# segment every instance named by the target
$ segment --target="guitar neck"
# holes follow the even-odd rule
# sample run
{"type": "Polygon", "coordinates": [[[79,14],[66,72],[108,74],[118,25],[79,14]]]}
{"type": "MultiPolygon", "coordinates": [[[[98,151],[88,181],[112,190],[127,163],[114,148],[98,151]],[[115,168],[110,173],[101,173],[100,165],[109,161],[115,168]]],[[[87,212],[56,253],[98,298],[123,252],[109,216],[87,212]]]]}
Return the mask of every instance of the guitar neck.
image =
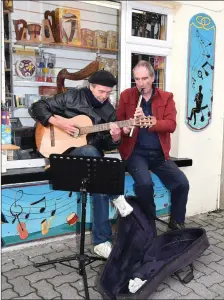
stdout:
{"type": "MultiPolygon", "coordinates": [[[[90,126],[82,127],[80,128],[80,132],[81,134],[85,134],[97,132],[106,131],[110,130],[110,123],[103,123],[105,124],[101,124],[90,126]]],[[[117,124],[119,128],[125,127],[128,126],[133,126],[134,124],[134,120],[123,120],[125,121],[121,121],[113,122],[113,123],[117,124]]]]}

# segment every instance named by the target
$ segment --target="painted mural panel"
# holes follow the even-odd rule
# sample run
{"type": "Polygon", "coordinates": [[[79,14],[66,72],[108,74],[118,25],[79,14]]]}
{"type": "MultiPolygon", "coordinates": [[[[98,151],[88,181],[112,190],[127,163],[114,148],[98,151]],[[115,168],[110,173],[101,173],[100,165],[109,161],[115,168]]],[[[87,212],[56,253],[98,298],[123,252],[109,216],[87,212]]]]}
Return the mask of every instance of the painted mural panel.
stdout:
{"type": "MultiPolygon", "coordinates": [[[[32,241],[48,237],[57,236],[77,232],[80,228],[81,206],[79,193],[67,191],[60,191],[52,190],[48,182],[38,184],[8,185],[2,188],[2,213],[1,217],[2,223],[2,246],[7,246],[29,241],[32,241]]],[[[152,174],[154,185],[154,194],[157,212],[157,216],[168,214],[170,207],[170,193],[161,182],[156,175],[152,174]]],[[[91,229],[92,219],[91,199],[89,196],[87,201],[86,224],[86,230],[91,229]]],[[[125,178],[125,195],[134,195],[133,188],[133,179],[128,174],[125,178]]],[[[113,207],[111,205],[109,214],[112,221],[117,217],[113,207]]]]}
{"type": "Polygon", "coordinates": [[[191,18],[189,26],[189,36],[188,67],[187,90],[187,100],[186,121],[189,128],[195,131],[200,131],[205,128],[210,124],[212,117],[213,91],[214,64],[215,56],[215,43],[216,27],[214,21],[207,14],[199,13],[191,18]]]}

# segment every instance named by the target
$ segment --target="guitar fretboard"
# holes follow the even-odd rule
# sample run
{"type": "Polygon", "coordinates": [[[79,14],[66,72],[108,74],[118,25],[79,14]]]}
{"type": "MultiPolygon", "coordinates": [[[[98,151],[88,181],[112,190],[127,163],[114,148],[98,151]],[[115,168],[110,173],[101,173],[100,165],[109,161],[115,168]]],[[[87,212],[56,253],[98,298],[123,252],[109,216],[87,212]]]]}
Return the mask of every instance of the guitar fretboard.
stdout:
{"type": "MultiPolygon", "coordinates": [[[[110,130],[110,123],[106,123],[104,124],[100,124],[91,126],[81,127],[80,130],[80,134],[85,134],[97,132],[106,131],[110,130]]],[[[117,124],[119,128],[125,127],[128,126],[133,126],[134,124],[134,120],[123,120],[125,121],[121,121],[113,122],[113,123],[117,124]]]]}

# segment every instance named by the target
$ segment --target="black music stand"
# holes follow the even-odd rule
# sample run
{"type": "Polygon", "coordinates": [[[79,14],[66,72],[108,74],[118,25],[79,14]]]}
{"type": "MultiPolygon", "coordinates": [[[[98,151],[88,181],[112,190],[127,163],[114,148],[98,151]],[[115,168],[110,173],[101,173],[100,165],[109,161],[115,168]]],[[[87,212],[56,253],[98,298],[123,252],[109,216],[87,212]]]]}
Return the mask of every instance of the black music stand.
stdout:
{"type": "Polygon", "coordinates": [[[95,193],[115,195],[123,195],[124,193],[125,167],[123,162],[115,158],[101,158],[65,155],[55,154],[50,154],[50,168],[52,185],[54,190],[60,190],[80,192],[81,196],[82,204],[81,230],[80,245],[80,249],[79,254],[75,254],[71,256],[34,264],[37,267],[50,264],[60,263],[78,270],[83,279],[86,299],[90,299],[89,296],[88,286],[85,266],[97,260],[105,261],[106,259],[94,256],[84,255],[85,233],[86,211],[87,193],[95,193]],[[79,267],[73,267],[62,262],[76,260],[79,262],[79,267]]]}

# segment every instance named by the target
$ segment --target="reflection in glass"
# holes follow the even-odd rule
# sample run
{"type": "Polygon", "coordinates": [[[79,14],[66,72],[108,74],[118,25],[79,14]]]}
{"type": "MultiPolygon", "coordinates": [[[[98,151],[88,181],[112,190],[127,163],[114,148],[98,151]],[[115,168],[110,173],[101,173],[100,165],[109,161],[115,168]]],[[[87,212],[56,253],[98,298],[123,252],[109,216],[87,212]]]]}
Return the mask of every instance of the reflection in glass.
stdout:
{"type": "Polygon", "coordinates": [[[166,40],[166,26],[167,16],[165,15],[160,14],[152,12],[148,12],[137,10],[132,10],[132,36],[162,40],[166,40]]]}

